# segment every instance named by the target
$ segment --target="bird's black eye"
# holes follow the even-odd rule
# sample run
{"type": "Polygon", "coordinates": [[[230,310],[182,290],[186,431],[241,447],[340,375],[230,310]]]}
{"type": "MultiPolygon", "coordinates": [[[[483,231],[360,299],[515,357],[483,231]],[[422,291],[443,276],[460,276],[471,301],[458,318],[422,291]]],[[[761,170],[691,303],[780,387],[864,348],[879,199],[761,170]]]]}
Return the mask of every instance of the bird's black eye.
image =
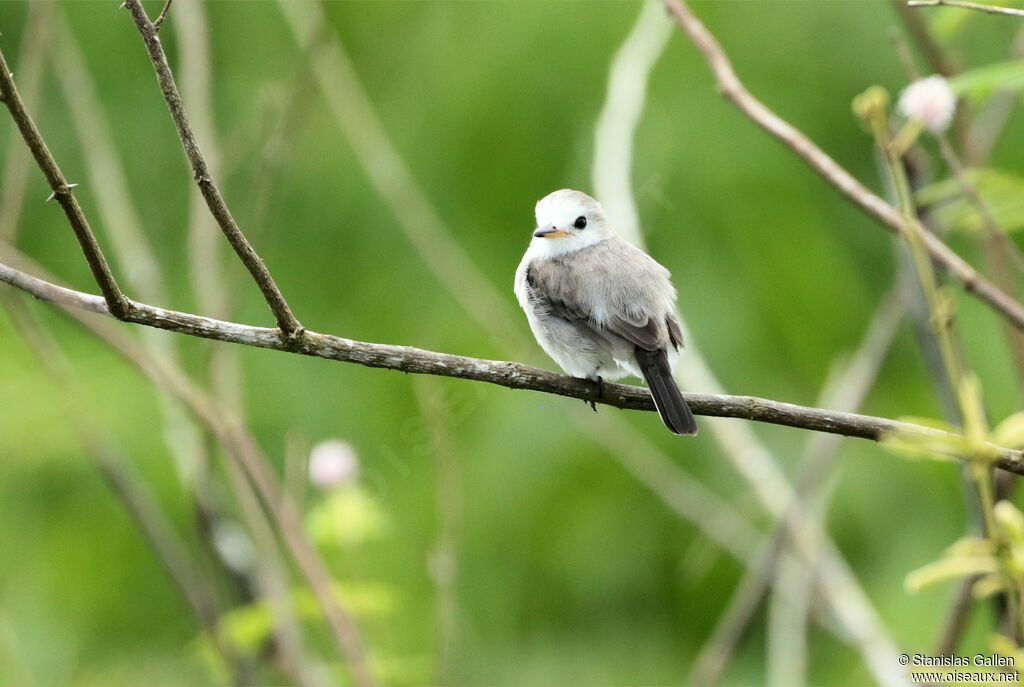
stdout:
{"type": "Polygon", "coordinates": [[[585,216],[580,216],[574,221],[573,226],[577,229],[584,229],[587,224],[587,220],[585,216]]]}

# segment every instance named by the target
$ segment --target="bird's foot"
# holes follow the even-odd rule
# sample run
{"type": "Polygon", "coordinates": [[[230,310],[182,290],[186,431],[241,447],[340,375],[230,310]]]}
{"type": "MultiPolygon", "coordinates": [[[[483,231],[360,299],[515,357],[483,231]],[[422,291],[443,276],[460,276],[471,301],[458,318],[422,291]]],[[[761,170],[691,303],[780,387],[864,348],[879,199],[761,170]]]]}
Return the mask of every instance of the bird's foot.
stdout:
{"type": "MultiPolygon", "coordinates": [[[[603,397],[604,393],[604,383],[603,378],[599,375],[592,379],[597,385],[597,397],[599,398],[603,397]]],[[[585,401],[585,403],[589,404],[593,411],[597,413],[596,400],[585,401]]]]}

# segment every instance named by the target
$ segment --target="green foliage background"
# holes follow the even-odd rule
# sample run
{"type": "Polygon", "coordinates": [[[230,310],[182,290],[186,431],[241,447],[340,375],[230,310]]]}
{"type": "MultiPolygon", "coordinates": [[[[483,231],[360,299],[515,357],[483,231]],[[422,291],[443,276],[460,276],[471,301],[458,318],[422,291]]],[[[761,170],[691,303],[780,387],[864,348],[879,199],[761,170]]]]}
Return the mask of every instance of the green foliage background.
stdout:
{"type": "MultiPolygon", "coordinates": [[[[577,401],[437,379],[452,407],[451,441],[461,475],[456,683],[470,685],[587,685],[678,684],[718,618],[743,569],[675,516],[570,420],[577,401]]],[[[682,313],[729,391],[812,405],[836,359],[853,349],[894,274],[892,239],[716,95],[703,61],[681,36],[676,34],[654,74],[636,146],[635,183],[650,250],[676,277],[682,313]]],[[[609,62],[640,10],[636,2],[431,2],[332,2],[326,8],[395,144],[461,244],[513,306],[512,276],[533,228],[532,203],[556,187],[589,188],[593,127],[603,100],[609,62]]],[[[56,390],[4,316],[0,316],[0,685],[202,685],[211,677],[197,656],[195,620],[69,431],[56,390]]],[[[435,595],[427,564],[438,537],[437,455],[415,430],[421,411],[409,376],[245,348],[245,404],[252,428],[279,466],[287,436],[346,439],[358,449],[368,490],[387,516],[386,534],[332,560],[342,578],[384,584],[394,594],[391,609],[362,619],[368,641],[397,684],[427,684],[437,640],[435,595]]],[[[502,355],[426,269],[373,189],[315,89],[297,95],[306,100],[258,248],[304,325],[343,336],[492,358],[502,355]]],[[[870,141],[849,112],[852,97],[875,82],[897,91],[905,82],[887,33],[897,21],[888,2],[741,2],[695,4],[751,89],[872,187],[880,188],[870,141]]],[[[827,524],[900,645],[911,653],[929,651],[954,589],[950,584],[909,596],[902,578],[963,534],[968,518],[956,465],[904,461],[865,441],[847,440],[834,483],[827,524]]],[[[86,53],[149,237],[174,284],[169,307],[196,309],[187,281],[187,201],[195,189],[135,29],[114,1],[61,4],[86,53]]],[[[303,62],[273,2],[208,2],[217,120],[224,155],[235,163],[221,187],[244,228],[262,139],[275,102],[290,96],[303,62]]],[[[182,531],[192,531],[190,508],[161,437],[159,407],[148,384],[116,357],[44,306],[32,305],[58,335],[91,397],[90,409],[145,476],[182,531]]],[[[708,431],[695,440],[676,440],[652,416],[603,408],[589,422],[620,413],[678,463],[767,529],[768,525],[749,490],[718,453],[708,431]]],[[[22,249],[79,288],[94,290],[74,239],[34,168],[19,237],[22,249]]],[[[970,362],[982,378],[993,420],[1017,410],[1019,397],[997,320],[975,301],[960,297],[959,320],[970,362]]],[[[940,414],[909,327],[904,327],[864,411],[887,416],[940,414]]],[[[70,180],[86,179],[68,108],[51,74],[35,117],[70,180]]],[[[1015,22],[974,16],[953,41],[955,53],[971,65],[1003,60],[1015,22]]],[[[870,678],[854,653],[815,629],[810,643],[814,684],[860,685],[870,678]]],[[[731,684],[758,684],[763,673],[764,627],[759,620],[726,675],[731,684]]],[[[26,3],[1,2],[1,46],[17,74],[26,3]]],[[[223,269],[235,280],[240,322],[272,323],[261,299],[232,260],[223,269]]],[[[1024,167],[1024,120],[1013,114],[992,164],[1012,172],[1024,167]]],[[[794,430],[756,427],[792,475],[807,435],[794,430]]],[[[987,650],[988,608],[977,608],[965,650],[987,650]]],[[[104,241],[94,196],[104,190],[84,183],[77,193],[104,241]]],[[[180,341],[195,369],[210,349],[204,342],[180,341]]],[[[169,21],[161,36],[176,65],[175,27],[169,21]]],[[[968,237],[952,243],[970,261],[980,260],[968,237]]],[[[523,362],[553,367],[537,347],[523,362]]],[[[0,146],[8,146],[11,122],[0,117],[0,146]]]]}

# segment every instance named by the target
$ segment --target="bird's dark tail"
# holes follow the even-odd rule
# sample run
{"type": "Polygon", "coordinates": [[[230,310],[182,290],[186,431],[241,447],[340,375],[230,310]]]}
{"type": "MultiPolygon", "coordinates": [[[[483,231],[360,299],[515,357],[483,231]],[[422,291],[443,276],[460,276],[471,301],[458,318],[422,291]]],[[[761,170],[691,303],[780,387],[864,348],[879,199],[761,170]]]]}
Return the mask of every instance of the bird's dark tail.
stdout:
{"type": "Polygon", "coordinates": [[[638,365],[653,397],[656,408],[663,422],[670,431],[678,435],[696,435],[698,430],[694,417],[675,382],[665,350],[649,351],[637,347],[635,354],[638,365]]]}

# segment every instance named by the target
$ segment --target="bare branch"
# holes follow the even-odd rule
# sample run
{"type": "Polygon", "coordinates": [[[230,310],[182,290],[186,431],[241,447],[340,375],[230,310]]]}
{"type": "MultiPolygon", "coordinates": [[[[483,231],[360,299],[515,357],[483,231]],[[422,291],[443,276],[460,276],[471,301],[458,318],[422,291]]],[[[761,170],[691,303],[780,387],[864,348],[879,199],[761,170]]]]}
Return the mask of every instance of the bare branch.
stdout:
{"type": "MultiPolygon", "coordinates": [[[[411,373],[459,378],[489,383],[513,389],[527,389],[594,402],[625,409],[653,411],[654,407],[648,391],[642,387],[605,383],[601,391],[595,382],[565,376],[516,363],[472,358],[404,346],[370,343],[308,331],[302,341],[296,341],[277,330],[228,322],[156,307],[132,301],[129,322],[208,339],[411,373]]],[[[944,432],[896,420],[826,410],[748,396],[685,394],[694,413],[705,416],[735,418],[878,441],[892,433],[921,434],[943,438],[952,436],[944,432]]],[[[110,314],[102,297],[76,291],[42,280],[0,262],[0,280],[43,300],[100,314],[110,314]]],[[[1024,475],[1024,452],[993,446],[992,450],[998,455],[997,467],[1024,475]]]]}
{"type": "Polygon", "coordinates": [[[60,205],[82,249],[94,277],[104,297],[110,313],[122,320],[127,315],[129,307],[129,301],[118,286],[105,257],[79,204],[72,191],[74,185],[68,183],[48,148],[35,124],[27,112],[15,86],[12,74],[3,54],[0,50],[0,100],[4,103],[38,165],[44,174],[52,192],[52,196],[60,205]]]}
{"type": "MultiPolygon", "coordinates": [[[[696,46],[708,64],[721,93],[752,121],[781,142],[852,203],[898,236],[904,223],[899,211],[863,185],[801,132],[776,114],[750,93],[738,78],[728,58],[715,38],[682,0],[663,0],[682,30],[696,46]]],[[[916,227],[931,258],[962,284],[963,288],[1009,320],[1018,328],[1024,330],[1024,306],[982,276],[933,234],[916,227]]]]}
{"type": "Polygon", "coordinates": [[[1020,17],[1024,17],[1024,10],[975,3],[958,0],[909,0],[906,5],[911,8],[926,7],[947,6],[978,11],[991,14],[996,14],[1020,17]]]}
{"type": "Polygon", "coordinates": [[[208,165],[200,150],[190,124],[165,54],[155,30],[139,0],[125,0],[125,6],[129,11],[142,38],[156,74],[157,80],[200,191],[224,235],[257,284],[275,317],[279,328],[289,336],[301,335],[302,326],[295,317],[262,260],[247,240],[235,221],[211,175],[208,165]]]}

